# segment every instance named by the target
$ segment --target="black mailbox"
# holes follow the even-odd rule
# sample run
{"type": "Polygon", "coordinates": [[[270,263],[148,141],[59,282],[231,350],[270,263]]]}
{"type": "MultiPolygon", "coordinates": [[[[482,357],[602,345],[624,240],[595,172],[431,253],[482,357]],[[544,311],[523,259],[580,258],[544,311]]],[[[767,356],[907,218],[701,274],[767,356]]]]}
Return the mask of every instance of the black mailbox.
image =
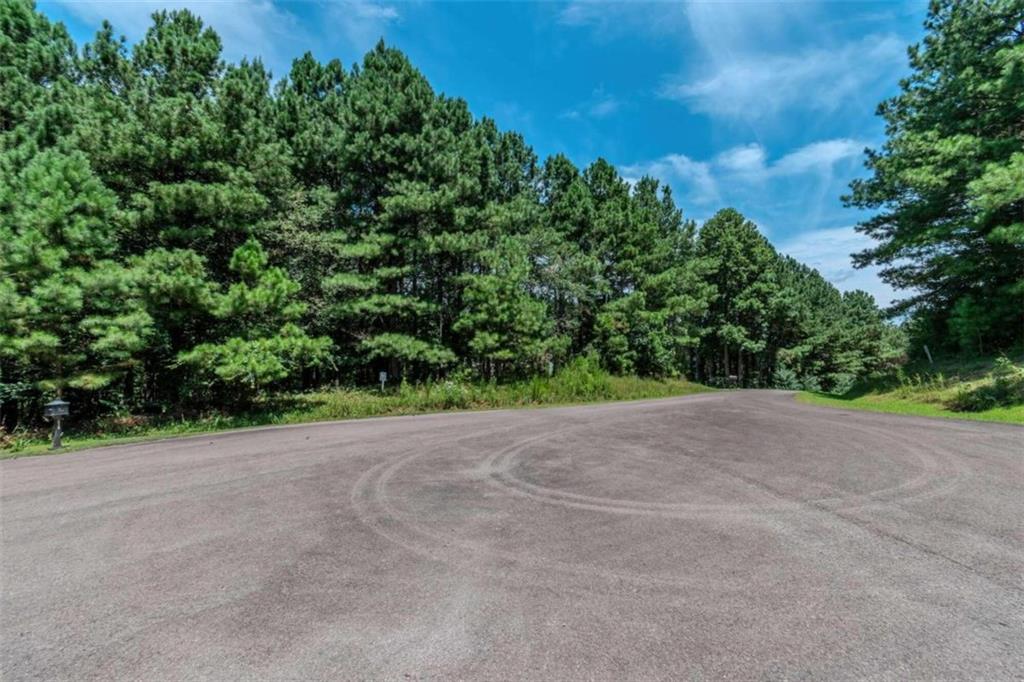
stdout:
{"type": "Polygon", "coordinates": [[[69,415],[69,403],[60,399],[56,399],[51,401],[44,406],[44,416],[48,418],[61,417],[69,415]]]}

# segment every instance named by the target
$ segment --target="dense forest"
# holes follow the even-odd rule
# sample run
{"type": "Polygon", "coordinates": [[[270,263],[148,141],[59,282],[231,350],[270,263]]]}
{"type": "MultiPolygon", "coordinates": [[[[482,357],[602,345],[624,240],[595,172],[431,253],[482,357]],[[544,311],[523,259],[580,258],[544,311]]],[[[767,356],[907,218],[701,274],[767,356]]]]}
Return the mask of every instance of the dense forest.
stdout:
{"type": "MultiPolygon", "coordinates": [[[[25,0],[0,0],[0,395],[7,426],[37,411],[40,400],[72,393],[81,409],[163,412],[250,401],[264,394],[334,384],[371,384],[383,370],[393,378],[416,382],[457,372],[496,382],[550,372],[584,355],[615,373],[687,377],[714,385],[771,386],[838,391],[902,358],[905,338],[865,292],[841,293],[812,269],[778,253],[745,216],[726,208],[700,226],[685,218],[667,186],[649,176],[630,184],[603,158],[581,170],[562,154],[540,160],[520,134],[473,115],[465,101],[437,93],[402,53],[381,43],[351,68],[305,55],[277,82],[259,61],[225,64],[218,35],[188,11],[156,12],[145,37],[131,47],[105,22],[92,42],[80,47],[25,0]]],[[[983,307],[993,333],[978,329],[977,314],[963,337],[1006,341],[1020,318],[1020,231],[1021,199],[991,188],[992,204],[965,198],[966,187],[993,188],[998,178],[971,184],[953,174],[930,188],[946,203],[974,216],[986,247],[976,254],[977,234],[961,248],[984,274],[953,267],[962,291],[942,299],[923,295],[912,302],[933,326],[951,319],[963,330],[968,311],[983,307]],[[991,286],[999,306],[978,297],[991,286]]],[[[902,236],[909,223],[899,211],[930,219],[913,201],[923,190],[898,186],[916,177],[887,163],[904,148],[895,142],[892,150],[869,157],[877,177],[854,185],[852,204],[896,207],[865,226],[884,246],[860,257],[863,262],[892,262],[891,281],[927,292],[922,279],[945,264],[919,260],[926,247],[902,236]]],[[[907,84],[918,100],[885,105],[892,135],[919,135],[921,99],[946,97],[931,44],[913,54],[921,79],[907,84]]],[[[1020,88],[1020,39],[1001,61],[1020,88]]],[[[992,128],[1015,136],[1020,148],[1020,121],[994,115],[992,128]]],[[[944,31],[942,8],[932,8],[933,38],[944,31]]],[[[956,47],[958,58],[973,60],[973,45],[956,47]]],[[[984,153],[1022,161],[1001,148],[984,153]]]]}

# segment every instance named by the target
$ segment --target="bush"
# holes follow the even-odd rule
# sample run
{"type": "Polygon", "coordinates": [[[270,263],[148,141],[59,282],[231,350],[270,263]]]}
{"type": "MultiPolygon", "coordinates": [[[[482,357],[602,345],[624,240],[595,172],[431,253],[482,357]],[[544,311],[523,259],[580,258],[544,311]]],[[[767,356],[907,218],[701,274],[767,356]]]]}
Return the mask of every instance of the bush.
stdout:
{"type": "Polygon", "coordinates": [[[599,359],[594,355],[587,355],[575,359],[555,376],[550,382],[552,391],[556,399],[567,400],[594,400],[610,398],[613,394],[610,376],[601,367],[599,359]]]}
{"type": "Polygon", "coordinates": [[[997,358],[996,364],[987,381],[981,385],[970,388],[965,387],[960,389],[949,405],[952,410],[968,412],[977,412],[996,407],[1010,406],[1024,403],[1024,367],[1019,367],[1006,357],[997,358]]]}
{"type": "Polygon", "coordinates": [[[831,376],[831,386],[828,392],[834,395],[844,395],[852,391],[857,381],[856,374],[840,373],[831,376]]]}
{"type": "Polygon", "coordinates": [[[796,372],[792,369],[783,367],[777,370],[774,375],[774,386],[779,389],[794,390],[799,390],[803,387],[796,372]]]}
{"type": "Polygon", "coordinates": [[[804,375],[801,380],[801,383],[804,390],[811,392],[818,393],[822,392],[822,387],[819,378],[813,375],[804,375]]]}

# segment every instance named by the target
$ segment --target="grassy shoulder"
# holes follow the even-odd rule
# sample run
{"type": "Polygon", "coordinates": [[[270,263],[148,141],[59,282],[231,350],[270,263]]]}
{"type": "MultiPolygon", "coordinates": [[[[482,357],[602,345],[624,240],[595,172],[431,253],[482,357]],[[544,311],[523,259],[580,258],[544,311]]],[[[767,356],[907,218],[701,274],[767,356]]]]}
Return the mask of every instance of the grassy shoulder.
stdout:
{"type": "MultiPolygon", "coordinates": [[[[188,419],[158,421],[129,417],[107,419],[80,430],[70,427],[64,437],[64,451],[257,426],[295,424],[371,417],[409,415],[448,411],[518,408],[673,397],[714,390],[682,379],[659,379],[611,375],[581,363],[553,376],[502,384],[453,380],[402,386],[383,392],[366,389],[338,389],[281,397],[241,414],[214,414],[188,419]]],[[[0,452],[0,459],[51,453],[46,434],[38,431],[12,438],[0,452]]]]}
{"type": "Polygon", "coordinates": [[[1008,358],[975,358],[967,360],[943,360],[931,365],[910,366],[891,376],[878,378],[839,396],[807,392],[798,395],[798,401],[825,406],[931,417],[1024,424],[1024,370],[1021,366],[1022,356],[1008,358]]]}

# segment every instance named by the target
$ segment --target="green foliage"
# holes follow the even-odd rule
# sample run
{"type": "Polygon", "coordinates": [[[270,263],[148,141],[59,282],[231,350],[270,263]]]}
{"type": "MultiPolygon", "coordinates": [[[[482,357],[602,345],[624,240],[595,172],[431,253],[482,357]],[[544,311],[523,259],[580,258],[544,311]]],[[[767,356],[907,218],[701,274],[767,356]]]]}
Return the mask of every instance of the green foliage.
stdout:
{"type": "Polygon", "coordinates": [[[878,112],[886,120],[888,140],[881,150],[868,151],[867,165],[874,175],[852,183],[849,204],[881,211],[857,228],[878,241],[877,245],[854,256],[856,265],[883,265],[882,277],[896,287],[915,291],[896,307],[896,312],[909,312],[917,319],[915,345],[948,346],[979,354],[1020,341],[1024,324],[1024,155],[1021,151],[1020,121],[1024,118],[1024,5],[1017,0],[934,0],[929,11],[924,42],[909,49],[911,76],[901,82],[901,94],[881,104],[878,112]]]}
{"type": "Polygon", "coordinates": [[[774,375],[774,388],[790,390],[800,390],[804,387],[796,371],[789,367],[783,366],[778,369],[774,375]]]}
{"type": "Polygon", "coordinates": [[[312,339],[294,324],[285,324],[275,336],[250,338],[232,337],[219,344],[204,343],[178,357],[182,363],[195,365],[205,371],[211,373],[224,383],[245,392],[230,394],[234,400],[245,399],[264,387],[293,375],[302,368],[319,364],[325,359],[330,349],[330,339],[322,338],[312,339]]]}
{"type": "Polygon", "coordinates": [[[709,312],[711,321],[709,342],[705,345],[705,364],[718,369],[707,373],[726,379],[734,375],[742,386],[752,371],[757,373],[759,381],[767,367],[750,368],[750,359],[762,357],[767,347],[772,302],[779,292],[776,269],[777,254],[753,224],[733,209],[724,209],[710,219],[701,229],[697,246],[699,254],[713,264],[707,280],[715,291],[709,312]]]}
{"type": "Polygon", "coordinates": [[[452,363],[456,360],[456,356],[449,349],[441,348],[407,335],[391,333],[382,333],[364,341],[360,344],[360,348],[369,359],[388,358],[395,358],[408,362],[415,362],[434,367],[442,367],[452,363]]]}
{"type": "Polygon", "coordinates": [[[843,393],[825,394],[817,391],[801,394],[800,400],[821,405],[938,417],[1024,423],[1024,369],[1019,354],[1012,359],[1008,357],[991,358],[937,357],[934,365],[925,361],[876,374],[858,382],[843,393]]]}
{"type": "Polygon", "coordinates": [[[103,386],[134,361],[146,342],[152,321],[145,311],[131,305],[136,297],[132,271],[112,260],[117,245],[112,227],[116,209],[114,197],[93,175],[86,158],[79,152],[67,154],[51,149],[36,154],[18,174],[0,179],[0,305],[6,312],[0,320],[0,354],[12,362],[15,374],[33,378],[41,388],[59,391],[67,386],[94,389],[103,386]]]}
{"type": "Polygon", "coordinates": [[[194,366],[204,374],[213,376],[228,388],[233,399],[245,401],[267,386],[292,376],[304,368],[322,364],[327,360],[332,344],[328,337],[311,338],[293,322],[304,313],[304,305],[293,300],[300,288],[281,268],[269,267],[266,253],[257,240],[251,239],[235,250],[230,260],[230,267],[240,279],[225,292],[212,294],[212,315],[225,323],[223,333],[231,335],[223,341],[202,343],[177,357],[181,364],[194,366]]]}
{"type": "Polygon", "coordinates": [[[467,347],[474,358],[483,363],[485,375],[491,377],[537,370],[546,353],[550,334],[550,324],[545,303],[530,294],[530,264],[525,244],[520,239],[503,236],[495,247],[481,253],[482,268],[480,272],[463,276],[465,284],[462,294],[464,310],[453,326],[453,331],[468,336],[467,347]]]}
{"type": "Polygon", "coordinates": [[[774,311],[775,342],[779,344],[775,386],[844,393],[858,380],[889,369],[903,362],[906,342],[900,330],[887,324],[869,295],[861,291],[848,292],[841,295],[814,271],[788,258],[782,261],[777,271],[780,288],[774,311]],[[786,369],[784,386],[778,374],[786,369]]]}
{"type": "MultiPolygon", "coordinates": [[[[555,375],[505,383],[472,381],[463,373],[456,372],[444,379],[413,383],[405,382],[385,392],[366,388],[337,388],[293,396],[272,398],[232,412],[213,411],[184,419],[121,417],[105,417],[85,426],[73,424],[65,437],[65,446],[72,449],[151,438],[260,425],[271,425],[380,416],[407,415],[455,409],[486,409],[548,406],[600,401],[664,398],[704,392],[708,388],[682,380],[613,376],[604,372],[596,358],[579,358],[555,375]]],[[[45,431],[20,430],[1,443],[0,458],[48,453],[49,442],[45,431]]]]}
{"type": "Polygon", "coordinates": [[[986,382],[972,387],[960,386],[950,406],[957,411],[978,412],[997,407],[1004,407],[1024,404],[1024,366],[1015,365],[1009,358],[1004,356],[997,359],[995,365],[986,382]]]}

